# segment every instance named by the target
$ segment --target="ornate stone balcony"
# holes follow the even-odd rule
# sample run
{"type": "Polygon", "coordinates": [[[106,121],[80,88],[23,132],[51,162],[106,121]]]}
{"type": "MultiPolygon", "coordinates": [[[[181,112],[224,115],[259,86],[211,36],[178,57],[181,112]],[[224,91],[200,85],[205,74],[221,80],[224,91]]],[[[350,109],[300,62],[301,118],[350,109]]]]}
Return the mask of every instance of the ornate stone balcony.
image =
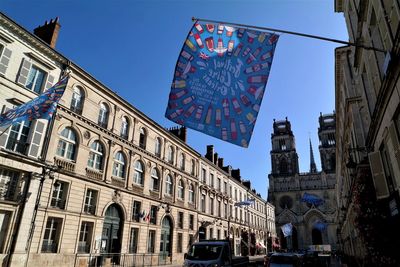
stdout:
{"type": "Polygon", "coordinates": [[[86,176],[89,178],[97,180],[102,180],[103,176],[103,175],[102,171],[94,169],[88,168],[86,168],[86,176]]]}
{"type": "Polygon", "coordinates": [[[75,162],[71,161],[66,159],[60,158],[55,157],[54,160],[54,164],[60,167],[62,171],[75,172],[75,162]]]}

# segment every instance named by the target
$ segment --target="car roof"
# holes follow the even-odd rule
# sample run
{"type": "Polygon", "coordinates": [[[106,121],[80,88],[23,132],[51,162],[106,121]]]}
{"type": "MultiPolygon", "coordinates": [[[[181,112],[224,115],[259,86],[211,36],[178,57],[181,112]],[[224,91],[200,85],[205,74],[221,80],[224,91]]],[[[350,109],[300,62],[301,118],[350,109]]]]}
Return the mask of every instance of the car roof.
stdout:
{"type": "Polygon", "coordinates": [[[292,257],[297,255],[293,253],[292,253],[274,253],[270,256],[274,257],[272,256],[281,256],[292,257]]]}

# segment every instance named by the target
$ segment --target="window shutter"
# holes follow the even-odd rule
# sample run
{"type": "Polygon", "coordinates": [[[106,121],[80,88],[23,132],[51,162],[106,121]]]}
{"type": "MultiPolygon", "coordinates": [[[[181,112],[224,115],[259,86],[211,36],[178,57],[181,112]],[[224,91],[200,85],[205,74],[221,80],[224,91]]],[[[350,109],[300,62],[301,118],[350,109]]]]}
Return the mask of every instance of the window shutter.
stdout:
{"type": "MultiPolygon", "coordinates": [[[[0,126],[0,135],[1,133],[0,140],[0,147],[5,147],[8,137],[9,129],[8,129],[10,125],[5,125],[7,126],[0,126]]],[[[4,108],[3,113],[11,109],[4,106],[4,108]]]]}
{"type": "Polygon", "coordinates": [[[371,167],[372,176],[375,188],[376,195],[377,199],[380,199],[385,198],[389,196],[389,193],[386,178],[384,173],[382,161],[380,156],[380,152],[378,151],[379,152],[374,152],[369,154],[369,159],[371,167]]]}
{"type": "Polygon", "coordinates": [[[47,81],[45,87],[45,91],[53,86],[55,78],[55,77],[49,74],[48,73],[47,81]]]}
{"type": "Polygon", "coordinates": [[[394,149],[389,151],[390,156],[393,157],[392,160],[396,162],[397,164],[397,168],[395,163],[394,165],[393,163],[393,168],[396,184],[398,188],[400,185],[400,145],[394,122],[393,121],[389,127],[389,134],[393,148],[394,149]],[[394,158],[393,155],[393,153],[394,154],[394,158]]]}
{"type": "Polygon", "coordinates": [[[30,143],[28,151],[28,156],[34,157],[36,158],[40,155],[41,149],[41,145],[43,141],[44,134],[46,127],[45,128],[46,124],[43,120],[36,120],[34,124],[32,125],[31,130],[31,134],[29,142],[30,143]]]}
{"type": "Polygon", "coordinates": [[[30,69],[32,65],[28,60],[24,59],[23,59],[20,70],[18,79],[17,80],[18,83],[24,86],[26,85],[27,79],[30,69]]]}
{"type": "Polygon", "coordinates": [[[10,59],[12,52],[10,49],[4,48],[4,51],[0,59],[0,74],[1,74],[5,75],[10,59]]]}

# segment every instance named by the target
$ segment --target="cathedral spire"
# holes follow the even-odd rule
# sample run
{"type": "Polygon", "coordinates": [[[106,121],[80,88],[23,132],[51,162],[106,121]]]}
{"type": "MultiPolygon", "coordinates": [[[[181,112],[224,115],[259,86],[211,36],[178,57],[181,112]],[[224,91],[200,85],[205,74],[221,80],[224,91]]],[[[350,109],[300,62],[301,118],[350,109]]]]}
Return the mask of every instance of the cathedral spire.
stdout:
{"type": "Polygon", "coordinates": [[[317,170],[314,158],[312,146],[311,140],[309,137],[310,149],[310,172],[312,173],[316,173],[317,171],[317,170]]]}

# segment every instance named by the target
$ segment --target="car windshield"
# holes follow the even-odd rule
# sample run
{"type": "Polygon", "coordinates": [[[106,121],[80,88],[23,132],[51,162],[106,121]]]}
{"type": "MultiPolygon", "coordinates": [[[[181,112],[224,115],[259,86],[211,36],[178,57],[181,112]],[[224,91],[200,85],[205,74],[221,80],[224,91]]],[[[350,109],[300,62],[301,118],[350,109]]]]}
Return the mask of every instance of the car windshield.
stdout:
{"type": "Polygon", "coordinates": [[[203,260],[205,261],[218,259],[221,253],[222,249],[222,245],[204,245],[198,244],[200,245],[195,245],[191,246],[191,247],[187,254],[187,259],[190,260],[203,260]]]}
{"type": "Polygon", "coordinates": [[[295,258],[292,256],[276,255],[272,255],[272,256],[270,260],[271,263],[288,264],[294,264],[295,262],[295,258]]]}

